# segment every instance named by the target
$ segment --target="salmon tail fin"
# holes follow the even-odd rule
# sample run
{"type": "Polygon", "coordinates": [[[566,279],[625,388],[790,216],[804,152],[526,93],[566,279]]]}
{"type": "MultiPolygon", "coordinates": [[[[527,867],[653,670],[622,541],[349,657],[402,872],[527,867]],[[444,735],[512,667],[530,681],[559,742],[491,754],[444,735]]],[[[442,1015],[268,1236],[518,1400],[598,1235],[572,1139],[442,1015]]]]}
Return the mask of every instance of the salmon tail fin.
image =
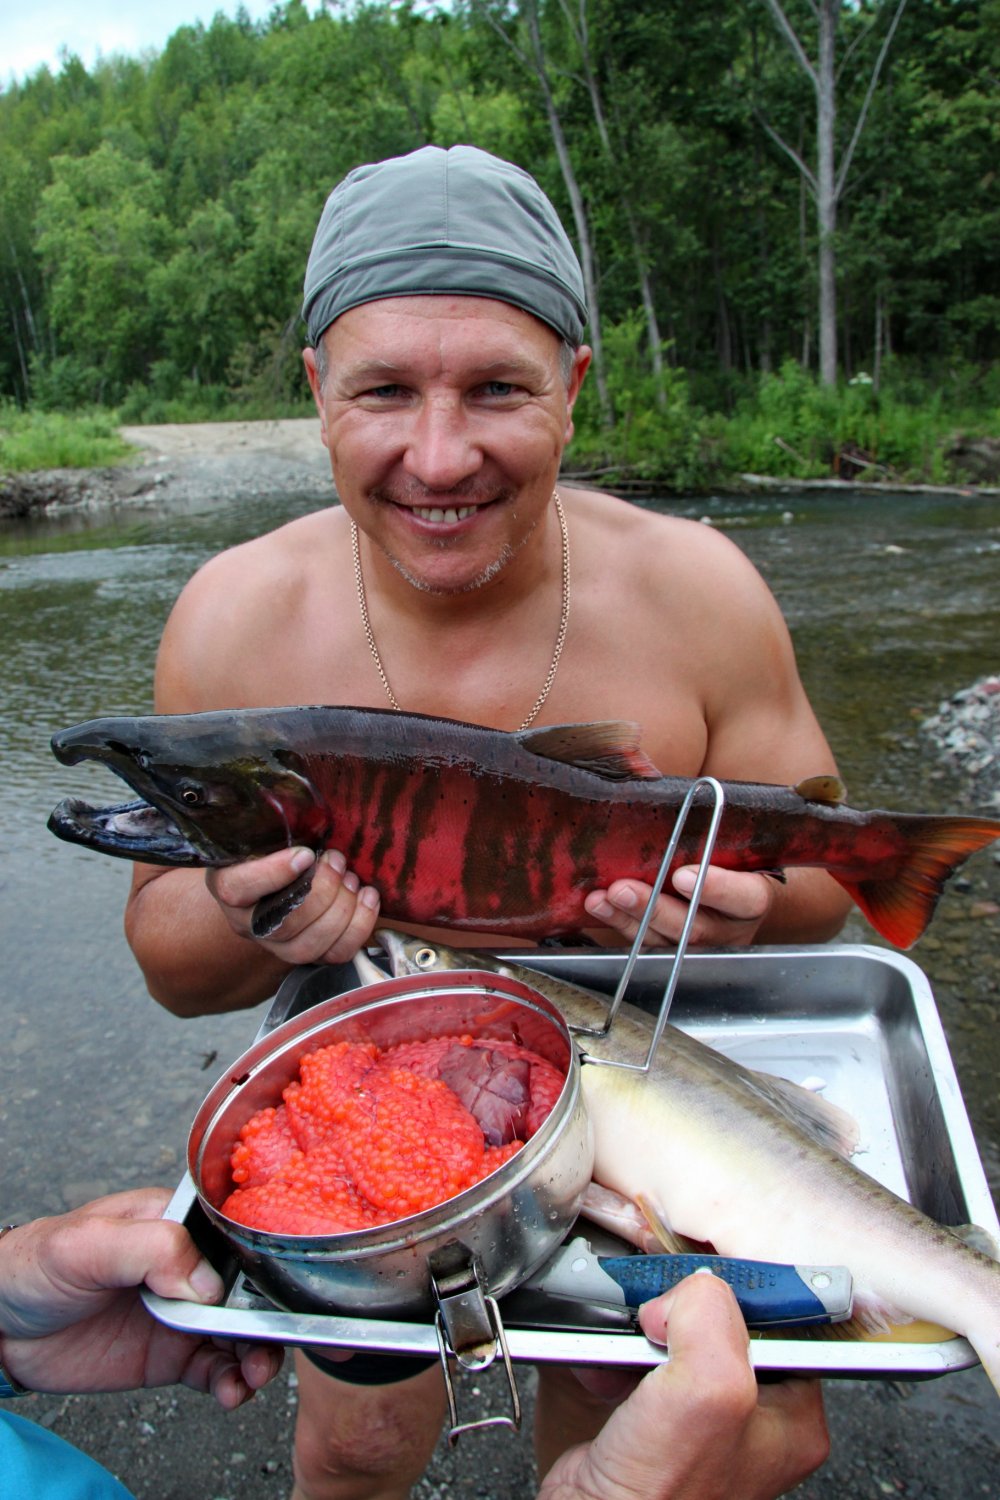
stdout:
{"type": "Polygon", "coordinates": [[[898,948],[908,949],[921,937],[931,920],[946,881],[969,856],[1000,837],[1000,821],[968,817],[927,815],[900,818],[897,829],[909,845],[892,877],[854,881],[831,872],[849,894],[878,933],[898,948]]]}

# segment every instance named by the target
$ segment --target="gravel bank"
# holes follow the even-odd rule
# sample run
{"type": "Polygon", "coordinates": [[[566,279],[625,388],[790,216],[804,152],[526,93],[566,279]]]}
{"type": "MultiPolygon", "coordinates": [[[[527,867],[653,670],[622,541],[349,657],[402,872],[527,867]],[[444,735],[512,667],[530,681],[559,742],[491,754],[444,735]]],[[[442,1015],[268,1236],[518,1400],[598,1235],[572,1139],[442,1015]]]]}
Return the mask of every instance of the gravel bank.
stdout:
{"type": "Polygon", "coordinates": [[[989,674],[941,703],[937,712],[923,721],[921,729],[941,758],[968,782],[970,798],[985,811],[1000,809],[1000,674],[989,674]]]}
{"type": "Polygon", "coordinates": [[[282,493],[313,496],[319,504],[331,499],[332,490],[329,462],[315,418],[274,421],[177,424],[122,427],[121,434],[135,449],[134,456],[118,466],[89,470],[59,469],[0,476],[0,518],[20,519],[39,512],[50,514],[126,503],[133,505],[168,499],[185,501],[212,498],[224,501],[247,495],[282,493]]]}

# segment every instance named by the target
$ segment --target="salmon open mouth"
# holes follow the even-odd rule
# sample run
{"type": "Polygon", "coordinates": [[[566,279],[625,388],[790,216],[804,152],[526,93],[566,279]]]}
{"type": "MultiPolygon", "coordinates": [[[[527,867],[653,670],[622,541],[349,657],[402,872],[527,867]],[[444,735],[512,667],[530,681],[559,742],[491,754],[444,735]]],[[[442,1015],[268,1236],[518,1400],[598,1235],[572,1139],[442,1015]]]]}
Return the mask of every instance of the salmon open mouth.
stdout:
{"type": "Polygon", "coordinates": [[[62,839],[114,855],[152,863],[176,865],[204,866],[207,862],[204,852],[198,849],[166,813],[142,799],[107,807],[94,807],[82,799],[69,797],[62,800],[51,813],[47,825],[50,831],[62,839]]]}

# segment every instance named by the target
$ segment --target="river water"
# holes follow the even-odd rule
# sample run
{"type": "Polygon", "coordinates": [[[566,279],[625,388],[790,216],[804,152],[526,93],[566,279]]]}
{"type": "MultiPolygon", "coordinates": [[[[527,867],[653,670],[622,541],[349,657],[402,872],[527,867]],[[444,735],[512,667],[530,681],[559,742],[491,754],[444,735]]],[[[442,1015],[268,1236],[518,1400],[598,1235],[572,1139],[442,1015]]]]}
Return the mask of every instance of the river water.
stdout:
{"type": "MultiPolygon", "coordinates": [[[[0,873],[0,941],[3,957],[0,1117],[5,1148],[0,1166],[0,1203],[4,1220],[70,1207],[102,1192],[151,1181],[174,1183],[180,1175],[187,1127],[218,1070],[251,1041],[259,1018],[246,1014],[179,1022],[150,1001],[122,936],[121,919],[129,872],[126,864],[59,843],[44,828],[48,812],[67,793],[121,801],[122,785],[93,767],[61,768],[47,750],[51,731],[97,714],[148,712],[155,648],[169,608],[188,575],[209,555],[314,506],[315,501],[252,497],[237,502],[143,505],[7,526],[0,535],[0,695],[4,775],[0,791],[4,857],[0,873]]],[[[790,623],[805,683],[834,749],[854,804],[914,810],[975,810],[960,777],[940,760],[920,724],[947,697],[1000,667],[1000,504],[975,498],[807,496],[669,503],[669,509],[708,521],[729,533],[763,571],[790,623]]],[[[979,1148],[995,1195],[1000,1191],[1000,943],[1000,919],[990,911],[1000,898],[1000,867],[992,850],[976,855],[943,899],[933,927],[911,955],[928,975],[940,1008],[979,1148]]],[[[860,917],[852,918],[844,936],[851,942],[877,941],[860,917]]]]}

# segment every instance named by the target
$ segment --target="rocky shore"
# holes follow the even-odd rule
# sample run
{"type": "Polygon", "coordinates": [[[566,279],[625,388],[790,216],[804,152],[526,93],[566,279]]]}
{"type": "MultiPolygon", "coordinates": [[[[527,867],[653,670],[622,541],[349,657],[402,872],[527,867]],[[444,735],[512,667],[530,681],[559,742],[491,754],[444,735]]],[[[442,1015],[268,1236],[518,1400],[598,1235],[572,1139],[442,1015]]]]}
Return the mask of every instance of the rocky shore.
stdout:
{"type": "Polygon", "coordinates": [[[0,519],[23,519],[35,514],[58,514],[74,510],[169,500],[229,499],[264,493],[314,496],[318,504],[330,499],[332,491],[329,462],[315,418],[266,421],[123,426],[122,437],[134,448],[134,455],[118,466],[88,470],[60,469],[0,475],[0,519]]]}
{"type": "Polygon", "coordinates": [[[153,489],[154,479],[130,467],[84,470],[58,469],[13,473],[0,476],[0,520],[21,520],[37,514],[51,514],[68,509],[91,508],[140,497],[153,489]]]}
{"type": "Polygon", "coordinates": [[[941,703],[936,713],[923,720],[920,731],[929,739],[938,755],[968,782],[970,799],[984,810],[992,812],[1000,809],[1000,674],[994,673],[986,676],[941,703]]]}

